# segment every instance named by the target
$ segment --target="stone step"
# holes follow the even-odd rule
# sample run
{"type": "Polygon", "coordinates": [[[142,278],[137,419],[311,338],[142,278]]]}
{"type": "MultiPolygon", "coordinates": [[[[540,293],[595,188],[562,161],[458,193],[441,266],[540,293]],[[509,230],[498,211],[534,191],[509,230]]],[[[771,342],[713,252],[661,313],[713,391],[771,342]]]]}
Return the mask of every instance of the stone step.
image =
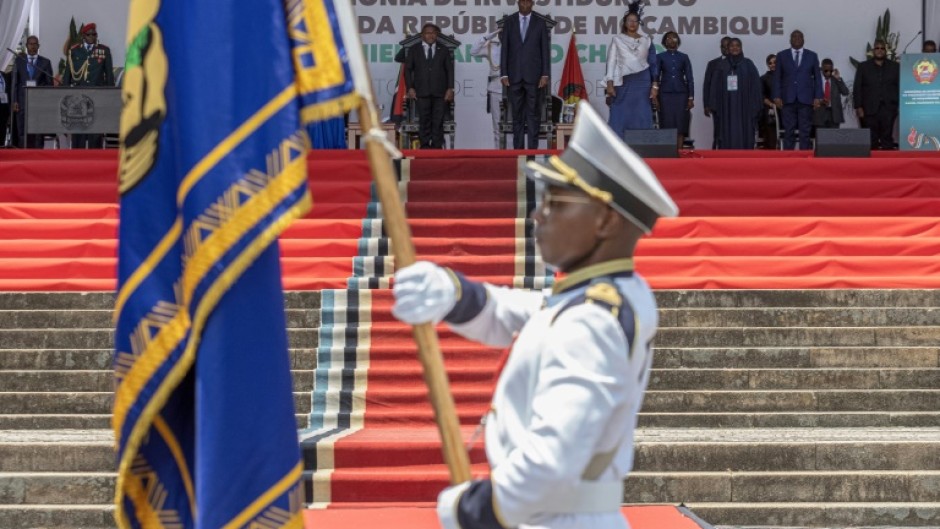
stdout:
{"type": "Polygon", "coordinates": [[[110,505],[0,505],[0,529],[49,528],[113,529],[117,526],[114,520],[114,508],[110,505]]]}
{"type": "MultiPolygon", "coordinates": [[[[692,368],[715,369],[729,367],[742,368],[933,368],[940,367],[940,347],[935,346],[919,347],[800,347],[688,348],[674,348],[656,347],[654,358],[654,368],[692,368]]],[[[0,349],[0,370],[80,370],[111,369],[113,350],[109,348],[93,349],[0,349]]],[[[317,351],[311,348],[294,348],[290,350],[291,364],[293,369],[315,370],[317,351]]]]}
{"type": "MultiPolygon", "coordinates": [[[[659,322],[661,328],[682,327],[858,327],[881,326],[940,326],[940,309],[919,307],[788,308],[766,307],[765,308],[705,309],[682,308],[674,309],[660,309],[659,322]]],[[[113,313],[111,309],[16,309],[12,310],[0,310],[0,329],[16,329],[23,328],[38,329],[53,328],[60,329],[107,328],[113,326],[113,313]]],[[[287,326],[291,328],[314,328],[320,325],[320,310],[316,308],[292,308],[286,310],[287,326]]]]}
{"type": "Polygon", "coordinates": [[[710,309],[731,308],[802,307],[924,307],[931,308],[940,307],[940,291],[933,289],[874,289],[842,290],[833,289],[783,290],[707,290],[664,290],[656,291],[657,305],[661,308],[699,308],[710,309]]]}
{"type": "MultiPolygon", "coordinates": [[[[113,402],[113,394],[109,392],[46,392],[42,393],[30,392],[0,392],[0,409],[9,414],[21,415],[34,414],[105,414],[110,413],[113,402]]],[[[302,414],[311,413],[311,401],[310,392],[294,392],[294,403],[296,412],[302,414]]]]}
{"type": "MultiPolygon", "coordinates": [[[[26,415],[0,414],[0,430],[53,430],[76,429],[111,429],[111,414],[68,414],[26,415]]],[[[309,424],[309,414],[296,414],[295,418],[299,429],[307,428],[309,424]]]]}
{"type": "MultiPolygon", "coordinates": [[[[96,329],[113,327],[113,312],[109,309],[71,310],[61,309],[47,309],[43,310],[0,310],[0,329],[96,329]]],[[[320,325],[320,309],[286,309],[285,314],[288,328],[314,328],[320,325]]]]}
{"type": "Polygon", "coordinates": [[[940,411],[912,412],[792,412],[686,413],[640,413],[638,426],[646,428],[842,428],[927,427],[936,428],[940,427],[940,411]]]}
{"type": "Polygon", "coordinates": [[[692,502],[685,504],[700,518],[715,526],[750,526],[766,528],[773,527],[827,527],[840,528],[847,527],[893,529],[940,526],[940,503],[826,503],[820,502],[802,503],[723,503],[692,502]]]}
{"type": "MultiPolygon", "coordinates": [[[[794,389],[833,390],[871,389],[875,390],[930,389],[940,387],[940,368],[906,369],[864,369],[844,368],[818,369],[698,369],[689,368],[668,369],[657,368],[652,371],[649,384],[650,390],[771,390],[794,389]]],[[[112,389],[114,378],[111,369],[93,370],[0,370],[0,385],[6,392],[104,392],[112,389]]],[[[313,370],[292,370],[294,392],[313,391],[313,370]]],[[[418,368],[389,380],[420,383],[422,379],[418,368]]],[[[489,381],[492,375],[484,372],[485,382],[489,381]]],[[[329,370],[333,373],[341,370],[329,370]]],[[[460,384],[452,382],[455,387],[460,384]]]]}
{"type": "MultiPolygon", "coordinates": [[[[0,388],[7,392],[106,392],[113,390],[114,378],[113,371],[109,370],[0,370],[0,388]]],[[[309,392],[313,390],[313,370],[293,370],[292,374],[294,391],[301,392],[309,392]]]]}
{"type": "Polygon", "coordinates": [[[886,411],[931,411],[940,409],[940,390],[811,390],[751,391],[647,391],[642,410],[646,412],[767,412],[886,411]]]}
{"type": "Polygon", "coordinates": [[[726,367],[749,368],[927,368],[940,367],[940,347],[934,346],[912,347],[757,347],[717,348],[713,347],[679,348],[655,347],[654,367],[667,368],[721,368],[726,367]]]}
{"type": "MultiPolygon", "coordinates": [[[[940,409],[940,390],[915,389],[911,390],[793,390],[771,391],[754,390],[746,391],[668,391],[652,390],[647,393],[642,411],[650,413],[700,412],[704,413],[769,412],[817,412],[862,411],[905,412],[930,411],[940,409]]],[[[113,400],[110,392],[67,392],[0,392],[0,409],[10,414],[104,414],[109,412],[113,400]]],[[[459,404],[469,405],[489,399],[488,395],[474,389],[455,396],[459,404]]],[[[310,392],[294,392],[295,412],[303,414],[311,412],[310,392]]],[[[389,395],[389,402],[413,400],[408,394],[389,395]]]]}
{"type": "Polygon", "coordinates": [[[804,368],[748,369],[712,369],[681,368],[677,369],[652,369],[648,388],[656,390],[769,390],[792,389],[833,390],[874,389],[927,389],[940,388],[940,368],[905,369],[833,368],[822,369],[804,368]]]}
{"type": "Polygon", "coordinates": [[[19,504],[43,504],[47,505],[64,504],[109,504],[113,501],[116,478],[116,472],[87,472],[79,473],[45,472],[41,473],[29,472],[0,472],[0,505],[19,504]]]}
{"type": "Polygon", "coordinates": [[[694,309],[690,308],[660,309],[659,327],[830,327],[911,326],[940,326],[940,308],[910,307],[856,307],[820,308],[814,307],[802,308],[752,307],[750,308],[708,308],[694,309]]]}
{"type": "MultiPolygon", "coordinates": [[[[940,472],[772,472],[677,472],[667,473],[638,471],[630,474],[625,481],[624,501],[630,503],[671,503],[694,502],[760,503],[821,502],[831,503],[880,502],[914,503],[934,501],[940,472]]],[[[81,473],[21,473],[0,473],[0,505],[23,504],[109,504],[113,499],[116,474],[109,472],[81,473]]],[[[386,472],[395,472],[393,467],[386,472]]]]}
{"type": "Polygon", "coordinates": [[[736,503],[813,502],[840,503],[853,502],[929,502],[935,500],[937,487],[940,482],[940,471],[915,472],[862,471],[846,472],[727,472],[632,472],[625,481],[624,501],[630,503],[732,502],[736,503]]]}
{"type": "MultiPolygon", "coordinates": [[[[940,341],[940,326],[918,327],[853,327],[785,328],[765,327],[743,328],[711,328],[697,327],[660,329],[655,343],[659,347],[671,348],[684,347],[774,347],[784,343],[791,347],[822,347],[845,346],[893,347],[936,346],[940,341]]],[[[95,329],[42,329],[0,329],[0,345],[5,349],[105,349],[113,344],[113,330],[109,328],[95,329]]],[[[312,329],[288,329],[289,348],[315,348],[318,344],[318,330],[312,329]]],[[[443,339],[464,342],[451,331],[440,328],[439,333],[443,339]]],[[[394,332],[403,336],[410,335],[410,331],[402,325],[394,324],[394,332]]],[[[343,334],[349,330],[337,327],[336,332],[343,334]]]]}
{"type": "MultiPolygon", "coordinates": [[[[746,429],[724,428],[641,428],[637,430],[635,470],[639,472],[713,472],[736,471],[742,472],[885,471],[940,471],[940,427],[928,428],[754,428],[746,429]]],[[[0,472],[108,472],[114,470],[113,435],[110,430],[0,431],[0,472]]],[[[409,459],[428,464],[440,464],[440,447],[426,443],[426,435],[419,433],[412,447],[404,437],[395,448],[418,452],[409,459]]],[[[376,464],[388,464],[389,445],[379,438],[363,444],[363,466],[374,459],[376,464]]]]}
{"type": "MultiPolygon", "coordinates": [[[[112,370],[113,349],[107,348],[97,349],[0,349],[0,370],[112,370]]],[[[316,368],[316,350],[307,348],[297,348],[290,350],[292,369],[311,370],[316,368]]]]}
{"type": "MultiPolygon", "coordinates": [[[[813,290],[660,290],[655,292],[659,308],[702,308],[706,309],[725,308],[734,309],[758,307],[924,307],[931,308],[940,307],[940,291],[933,289],[874,289],[854,290],[817,289],[813,290]]],[[[1,292],[0,297],[0,310],[71,309],[113,309],[114,292],[1,292]]],[[[285,293],[285,303],[288,308],[318,308],[320,304],[320,291],[290,291],[285,293]]]]}

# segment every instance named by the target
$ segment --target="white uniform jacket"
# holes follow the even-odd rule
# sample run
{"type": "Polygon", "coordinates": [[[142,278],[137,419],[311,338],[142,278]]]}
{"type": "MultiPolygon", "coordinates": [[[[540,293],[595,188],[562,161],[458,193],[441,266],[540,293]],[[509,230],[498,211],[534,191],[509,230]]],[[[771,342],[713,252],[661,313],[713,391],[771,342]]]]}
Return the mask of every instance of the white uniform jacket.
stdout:
{"type": "Polygon", "coordinates": [[[438,510],[443,527],[480,528],[514,527],[533,528],[627,528],[627,524],[619,510],[622,499],[622,481],[633,465],[633,433],[649,376],[652,343],[657,327],[656,302],[646,282],[632,271],[632,260],[619,260],[580,270],[557,284],[551,293],[514,290],[472,283],[456,273],[460,284],[460,300],[447,318],[454,330],[467,338],[496,346],[507,346],[516,338],[499,379],[486,425],[486,450],[492,471],[489,479],[446,489],[439,498],[438,510]]]}

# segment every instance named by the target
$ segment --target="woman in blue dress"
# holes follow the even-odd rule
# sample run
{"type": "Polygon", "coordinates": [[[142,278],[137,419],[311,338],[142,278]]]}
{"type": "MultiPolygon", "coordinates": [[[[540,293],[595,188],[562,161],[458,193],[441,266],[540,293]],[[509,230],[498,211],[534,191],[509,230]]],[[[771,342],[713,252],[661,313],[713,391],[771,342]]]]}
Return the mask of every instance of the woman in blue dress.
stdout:
{"type": "Polygon", "coordinates": [[[652,105],[656,100],[659,87],[659,64],[654,43],[651,38],[639,32],[642,13],[641,0],[630,3],[621,25],[621,33],[614,36],[608,49],[605,79],[606,83],[606,93],[610,108],[609,125],[618,136],[622,138],[624,130],[647,129],[653,128],[652,105]]]}
{"type": "Polygon", "coordinates": [[[666,50],[657,54],[660,65],[659,86],[659,103],[660,129],[677,129],[677,148],[681,150],[689,131],[690,112],[694,105],[694,85],[692,67],[688,55],[678,51],[681,41],[678,34],[672,30],[663,35],[662,43],[666,50]]]}

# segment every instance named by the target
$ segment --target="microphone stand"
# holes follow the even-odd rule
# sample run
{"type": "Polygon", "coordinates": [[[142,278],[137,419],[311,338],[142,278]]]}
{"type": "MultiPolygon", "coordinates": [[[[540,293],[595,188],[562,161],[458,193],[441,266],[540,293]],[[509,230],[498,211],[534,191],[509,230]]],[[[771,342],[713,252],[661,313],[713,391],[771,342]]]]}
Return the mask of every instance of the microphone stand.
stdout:
{"type": "Polygon", "coordinates": [[[914,41],[919,36],[923,33],[922,29],[921,31],[918,31],[908,44],[905,46],[902,52],[902,55],[906,54],[907,50],[909,47],[914,41]]]}

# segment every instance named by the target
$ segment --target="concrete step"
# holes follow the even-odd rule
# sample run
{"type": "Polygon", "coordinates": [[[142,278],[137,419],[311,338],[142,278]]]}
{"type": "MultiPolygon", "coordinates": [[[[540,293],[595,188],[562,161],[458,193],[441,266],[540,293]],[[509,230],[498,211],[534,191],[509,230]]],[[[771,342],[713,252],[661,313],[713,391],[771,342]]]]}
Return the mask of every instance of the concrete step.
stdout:
{"type": "Polygon", "coordinates": [[[116,525],[114,519],[114,508],[110,505],[0,505],[0,529],[51,528],[70,529],[74,528],[83,529],[113,529],[116,525]]]}
{"type": "MultiPolygon", "coordinates": [[[[106,349],[114,345],[114,330],[110,328],[86,329],[0,329],[0,349],[106,349]]],[[[316,348],[318,341],[317,329],[288,329],[289,347],[298,348],[316,348]]]]}
{"type": "Polygon", "coordinates": [[[660,309],[660,327],[840,327],[845,326],[858,327],[881,326],[940,326],[940,309],[923,307],[836,307],[830,308],[804,307],[800,308],[778,307],[753,307],[749,308],[694,308],[660,309]]]}
{"type": "Polygon", "coordinates": [[[731,526],[778,527],[827,527],[838,528],[851,527],[860,528],[901,529],[915,527],[940,527],[940,503],[826,503],[822,502],[802,503],[781,502],[777,503],[724,503],[690,502],[685,505],[702,519],[713,525],[731,526]]]}
{"type": "Polygon", "coordinates": [[[80,473],[46,472],[41,473],[29,472],[0,472],[0,505],[21,504],[44,504],[48,505],[63,504],[109,504],[113,501],[116,473],[110,472],[86,472],[80,473]]]}
{"type": "Polygon", "coordinates": [[[857,290],[817,289],[815,290],[670,290],[656,291],[657,305],[661,308],[698,308],[711,309],[728,308],[732,309],[778,307],[924,307],[933,308],[940,307],[940,291],[933,289],[861,289],[857,290]]]}
{"type": "MultiPolygon", "coordinates": [[[[761,307],[940,307],[940,292],[932,289],[872,289],[858,290],[817,289],[815,290],[661,290],[655,292],[659,307],[667,309],[678,308],[727,308],[732,309],[761,307]]],[[[0,310],[34,309],[113,309],[114,292],[2,292],[0,296],[0,310]]],[[[320,291],[290,291],[285,293],[286,308],[318,308],[320,304],[320,291]]]]}
{"type": "MultiPolygon", "coordinates": [[[[786,389],[849,390],[868,389],[877,390],[930,389],[940,387],[940,368],[922,369],[850,369],[844,368],[822,369],[654,369],[651,374],[650,390],[777,390],[786,389]]],[[[104,392],[112,389],[114,379],[112,370],[99,369],[95,370],[0,370],[0,385],[6,392],[104,392]]],[[[292,370],[294,391],[313,391],[314,370],[292,370]]],[[[416,370],[395,378],[405,382],[421,383],[421,374],[416,370]]],[[[492,374],[484,373],[485,382],[489,382],[492,374]]]]}
{"type": "Polygon", "coordinates": [[[752,369],[703,369],[682,368],[678,369],[653,369],[648,387],[655,390],[677,390],[681,389],[702,390],[769,390],[790,389],[841,390],[864,389],[927,389],[940,388],[940,368],[906,369],[833,368],[821,369],[804,368],[752,369]]]}
{"type": "Polygon", "coordinates": [[[646,412],[784,412],[881,411],[931,411],[940,409],[940,390],[932,389],[900,390],[784,390],[772,391],[764,390],[740,391],[665,391],[653,390],[647,392],[642,409],[646,412]]]}
{"type": "Polygon", "coordinates": [[[845,428],[926,427],[935,428],[940,427],[940,411],[912,412],[772,412],[704,413],[700,412],[690,413],[640,413],[639,418],[639,426],[647,428],[845,428]]]}
{"type": "Polygon", "coordinates": [[[940,471],[907,472],[869,471],[835,472],[726,472],[632,472],[625,481],[624,501],[630,503],[730,502],[745,503],[810,502],[842,503],[849,502],[929,502],[935,500],[937,487],[940,482],[940,471]]]}
{"type": "Polygon", "coordinates": [[[821,368],[825,367],[842,368],[929,368],[940,367],[940,348],[934,345],[918,347],[866,347],[710,347],[680,348],[655,347],[654,367],[667,368],[685,367],[690,368],[821,368]]]}
{"type": "MultiPolygon", "coordinates": [[[[0,329],[84,329],[107,328],[113,326],[113,311],[108,309],[67,310],[63,309],[19,310],[0,310],[0,329]]],[[[286,309],[285,314],[288,328],[313,328],[320,325],[320,309],[286,309]]]]}
{"type": "Polygon", "coordinates": [[[761,346],[772,347],[784,344],[793,347],[871,346],[876,347],[892,346],[899,347],[924,346],[936,346],[940,341],[940,327],[822,327],[784,328],[770,327],[724,328],[693,327],[685,328],[663,328],[658,331],[655,344],[659,347],[750,347],[761,346]]]}
{"type": "MultiPolygon", "coordinates": [[[[56,430],[79,429],[111,429],[111,414],[72,414],[26,415],[0,414],[0,430],[56,430]]],[[[309,414],[296,414],[295,418],[299,429],[307,428],[309,423],[309,414]]]]}
{"type": "MultiPolygon", "coordinates": [[[[659,327],[837,327],[846,326],[857,327],[880,326],[940,326],[940,309],[919,307],[789,308],[768,307],[764,308],[704,309],[684,308],[659,310],[659,327]]],[[[79,329],[86,328],[107,328],[113,324],[113,309],[68,309],[48,308],[30,310],[20,309],[0,310],[0,329],[35,328],[79,329]]],[[[320,325],[320,310],[316,308],[291,308],[286,310],[288,328],[312,328],[320,325]]]]}
{"type": "MultiPolygon", "coordinates": [[[[47,392],[43,393],[29,392],[0,392],[0,409],[9,414],[23,415],[28,414],[105,414],[110,413],[114,395],[110,392],[47,392]]],[[[303,414],[309,413],[311,409],[310,391],[294,393],[295,412],[303,414]]]]}
{"type": "MultiPolygon", "coordinates": [[[[106,392],[113,390],[114,378],[113,371],[109,370],[0,370],[0,388],[7,392],[106,392]]],[[[292,374],[294,391],[304,391],[309,392],[313,390],[313,370],[293,370],[292,374]]]]}
{"type": "MultiPolygon", "coordinates": [[[[113,348],[99,348],[97,349],[0,349],[0,370],[112,370],[113,348]]],[[[308,348],[296,348],[290,350],[291,365],[292,369],[311,370],[316,368],[316,350],[308,348]]]]}
{"type": "MultiPolygon", "coordinates": [[[[697,327],[660,329],[656,341],[656,346],[666,348],[689,347],[779,347],[780,343],[793,347],[834,347],[849,346],[887,347],[936,346],[940,341],[940,326],[924,327],[853,327],[785,328],[765,327],[743,328],[711,328],[697,327]]],[[[106,349],[113,344],[113,329],[109,328],[94,329],[0,329],[0,346],[5,349],[106,349]]],[[[318,330],[311,328],[288,329],[289,348],[315,348],[318,344],[318,330]]],[[[447,329],[440,329],[441,336],[458,341],[463,341],[447,329]]],[[[409,332],[406,327],[395,324],[396,332],[405,335],[409,332]]],[[[336,327],[335,332],[342,335],[352,327],[336,327]]]]}

